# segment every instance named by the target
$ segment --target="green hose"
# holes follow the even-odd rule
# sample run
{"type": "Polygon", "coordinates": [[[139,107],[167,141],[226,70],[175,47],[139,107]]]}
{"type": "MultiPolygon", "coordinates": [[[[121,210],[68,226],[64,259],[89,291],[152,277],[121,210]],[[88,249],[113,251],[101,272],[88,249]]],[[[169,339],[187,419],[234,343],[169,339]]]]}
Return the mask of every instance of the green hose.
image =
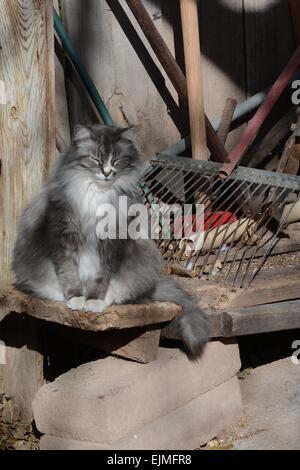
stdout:
{"type": "Polygon", "coordinates": [[[107,125],[112,125],[113,121],[111,116],[96,88],[86,68],[81,61],[80,57],[67,33],[66,32],[60,19],[60,18],[55,9],[53,9],[54,21],[54,26],[57,33],[67,53],[80,77],[89,95],[97,109],[103,121],[107,125]]]}

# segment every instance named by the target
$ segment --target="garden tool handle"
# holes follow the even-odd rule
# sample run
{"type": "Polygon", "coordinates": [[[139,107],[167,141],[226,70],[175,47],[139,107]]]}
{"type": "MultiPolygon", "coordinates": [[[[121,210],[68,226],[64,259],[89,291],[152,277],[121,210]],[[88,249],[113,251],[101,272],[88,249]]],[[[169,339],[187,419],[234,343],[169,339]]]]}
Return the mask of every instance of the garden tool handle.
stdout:
{"type": "Polygon", "coordinates": [[[221,168],[219,172],[219,177],[224,180],[229,176],[250,147],[257,135],[262,125],[263,124],[286,87],[300,65],[300,45],[298,47],[283,70],[269,91],[264,101],[247,125],[238,143],[230,153],[228,157],[228,163],[225,163],[221,168]]]}

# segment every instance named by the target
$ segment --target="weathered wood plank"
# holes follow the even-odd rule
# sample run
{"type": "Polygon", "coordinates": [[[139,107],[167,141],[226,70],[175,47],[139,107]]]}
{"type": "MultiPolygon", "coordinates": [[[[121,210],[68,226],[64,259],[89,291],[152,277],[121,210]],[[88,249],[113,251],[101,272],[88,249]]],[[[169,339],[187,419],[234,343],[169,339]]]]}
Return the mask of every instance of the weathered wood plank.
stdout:
{"type": "Polygon", "coordinates": [[[246,70],[247,96],[251,96],[261,90],[270,85],[277,77],[288,61],[294,49],[294,43],[293,32],[288,2],[284,1],[264,0],[244,0],[245,22],[246,70]]]}
{"type": "MultiPolygon", "coordinates": [[[[142,158],[149,157],[180,139],[180,134],[168,112],[167,106],[161,96],[167,95],[166,83],[168,82],[162,69],[146,41],[145,46],[148,50],[154,64],[150,64],[148,71],[152,70],[154,80],[162,90],[160,95],[117,20],[111,7],[118,3],[94,0],[90,0],[88,8],[85,0],[79,0],[72,2],[64,0],[62,3],[67,30],[78,50],[82,59],[102,96],[116,124],[126,126],[130,124],[137,125],[137,142],[141,151],[142,158]],[[161,71],[161,76],[157,75],[157,70],[161,71]]],[[[174,51],[173,34],[166,22],[161,10],[161,0],[154,2],[146,0],[144,4],[170,47],[174,51]]],[[[71,91],[71,114],[72,126],[76,123],[95,119],[91,114],[87,115],[84,104],[73,87],[71,91]]],[[[142,36],[140,29],[124,0],[120,2],[138,33],[142,36]]],[[[176,94],[171,90],[173,94],[176,102],[176,94]]],[[[144,61],[148,60],[144,53],[144,61]]]]}
{"type": "Polygon", "coordinates": [[[4,83],[6,91],[6,104],[0,106],[0,145],[1,167],[0,204],[1,225],[0,238],[0,285],[4,286],[11,282],[11,255],[16,233],[17,220],[22,210],[37,193],[46,177],[51,162],[55,157],[54,77],[53,36],[51,1],[42,2],[14,0],[14,1],[5,0],[1,2],[0,17],[0,25],[2,33],[0,56],[1,79],[4,83]]]}
{"type": "MultiPolygon", "coordinates": [[[[52,1],[48,0],[44,1],[26,0],[2,0],[0,11],[1,46],[0,51],[0,68],[4,91],[0,106],[0,155],[1,159],[0,204],[0,286],[4,288],[11,283],[11,256],[15,237],[18,218],[22,210],[38,192],[47,175],[49,167],[55,157],[54,64],[52,1]]],[[[31,402],[41,383],[42,371],[42,359],[37,347],[38,339],[38,331],[33,321],[24,325],[20,317],[8,323],[9,315],[5,320],[6,328],[0,330],[0,339],[6,342],[6,356],[7,364],[3,366],[1,387],[8,395],[14,395],[15,402],[19,417],[25,420],[31,420],[31,402]]]]}
{"type": "Polygon", "coordinates": [[[230,299],[219,303],[218,308],[225,308],[236,309],[238,308],[259,305],[296,299],[300,298],[299,284],[300,266],[291,267],[271,270],[263,273],[255,279],[253,283],[246,291],[242,289],[237,289],[234,295],[229,298],[230,299]]]}
{"type": "Polygon", "coordinates": [[[62,334],[67,338],[70,338],[95,349],[113,354],[114,355],[142,363],[147,363],[156,359],[158,350],[161,331],[160,325],[132,328],[128,328],[121,330],[112,330],[100,332],[93,332],[70,328],[63,328],[62,334]]]}
{"type": "Polygon", "coordinates": [[[13,311],[18,313],[28,315],[40,319],[90,331],[103,331],[111,329],[119,329],[156,324],[170,321],[178,315],[181,311],[181,307],[168,303],[162,303],[158,302],[145,304],[125,305],[114,305],[109,307],[101,314],[89,312],[71,310],[62,303],[49,301],[32,297],[12,289],[0,292],[0,309],[5,312],[13,311]]]}
{"type": "Polygon", "coordinates": [[[43,370],[43,362],[44,360],[41,341],[40,330],[38,320],[32,318],[28,318],[11,312],[0,324],[0,337],[5,345],[6,364],[0,365],[0,390],[8,395],[13,397],[14,405],[12,419],[19,419],[26,423],[32,421],[32,410],[31,406],[33,398],[38,390],[44,383],[43,370]]]}
{"type": "MultiPolygon", "coordinates": [[[[210,119],[214,119],[221,116],[224,106],[226,98],[234,98],[239,103],[246,98],[244,42],[243,17],[243,0],[224,0],[220,1],[202,0],[198,2],[200,15],[201,46],[203,62],[203,82],[205,102],[205,109],[207,114],[210,119]]],[[[230,133],[226,142],[226,146],[227,150],[231,150],[238,140],[244,127],[242,127],[230,133]]]]}
{"type": "MultiPolygon", "coordinates": [[[[222,263],[224,261],[227,263],[231,262],[232,260],[237,261],[244,259],[256,258],[261,257],[268,253],[268,256],[274,256],[279,254],[283,254],[287,253],[300,251],[300,243],[292,239],[286,238],[281,238],[273,247],[273,241],[265,243],[264,245],[257,249],[257,246],[251,247],[231,249],[230,253],[224,252],[220,253],[218,257],[222,263]],[[271,251],[269,251],[271,246],[271,251]]],[[[197,259],[197,265],[201,266],[201,262],[205,261],[207,265],[212,264],[215,258],[215,253],[207,258],[205,254],[197,259]]]]}
{"type": "Polygon", "coordinates": [[[150,331],[146,331],[134,339],[123,346],[113,350],[114,355],[125,358],[137,361],[137,362],[146,363],[153,361],[157,358],[159,344],[161,331],[159,329],[150,331]]]}
{"type": "Polygon", "coordinates": [[[207,309],[206,311],[210,324],[210,332],[212,338],[225,337],[236,337],[240,336],[264,333],[300,328],[300,299],[290,301],[280,302],[237,309],[207,309]]]}
{"type": "Polygon", "coordinates": [[[251,307],[246,308],[236,311],[225,312],[224,315],[228,325],[224,328],[225,336],[238,336],[285,330],[300,328],[300,300],[295,300],[293,301],[289,301],[251,307]]]}
{"type": "Polygon", "coordinates": [[[300,265],[283,268],[276,268],[261,271],[256,277],[250,287],[246,290],[229,286],[223,286],[213,281],[207,282],[199,279],[181,278],[176,278],[183,288],[192,295],[198,303],[200,307],[210,309],[235,309],[267,304],[273,302],[279,302],[296,299],[300,298],[299,284],[300,270],[300,265]]]}

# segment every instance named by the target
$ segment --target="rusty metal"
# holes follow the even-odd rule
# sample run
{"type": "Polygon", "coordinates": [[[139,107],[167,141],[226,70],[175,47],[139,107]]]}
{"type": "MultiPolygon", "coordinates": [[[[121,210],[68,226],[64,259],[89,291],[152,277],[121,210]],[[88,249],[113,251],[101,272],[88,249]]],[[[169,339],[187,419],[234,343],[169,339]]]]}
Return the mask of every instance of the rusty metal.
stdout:
{"type": "Polygon", "coordinates": [[[238,143],[230,153],[228,157],[228,162],[224,164],[220,170],[220,178],[225,179],[229,176],[241,159],[245,154],[256,137],[263,124],[286,87],[300,65],[300,46],[298,46],[288,63],[275,82],[269,91],[264,101],[246,127],[238,143]]]}

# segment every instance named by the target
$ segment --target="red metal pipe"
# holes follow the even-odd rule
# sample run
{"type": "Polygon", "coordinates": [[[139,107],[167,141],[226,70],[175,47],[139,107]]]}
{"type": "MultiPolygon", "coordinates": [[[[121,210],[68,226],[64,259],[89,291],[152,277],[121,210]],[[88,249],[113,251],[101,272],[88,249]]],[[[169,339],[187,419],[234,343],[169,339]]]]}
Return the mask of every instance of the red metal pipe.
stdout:
{"type": "Polygon", "coordinates": [[[238,143],[230,153],[228,157],[229,162],[222,165],[218,176],[222,179],[226,179],[232,172],[241,159],[245,154],[255,139],[261,127],[291,79],[300,65],[300,45],[294,53],[286,66],[269,91],[264,101],[246,127],[238,143]]]}

